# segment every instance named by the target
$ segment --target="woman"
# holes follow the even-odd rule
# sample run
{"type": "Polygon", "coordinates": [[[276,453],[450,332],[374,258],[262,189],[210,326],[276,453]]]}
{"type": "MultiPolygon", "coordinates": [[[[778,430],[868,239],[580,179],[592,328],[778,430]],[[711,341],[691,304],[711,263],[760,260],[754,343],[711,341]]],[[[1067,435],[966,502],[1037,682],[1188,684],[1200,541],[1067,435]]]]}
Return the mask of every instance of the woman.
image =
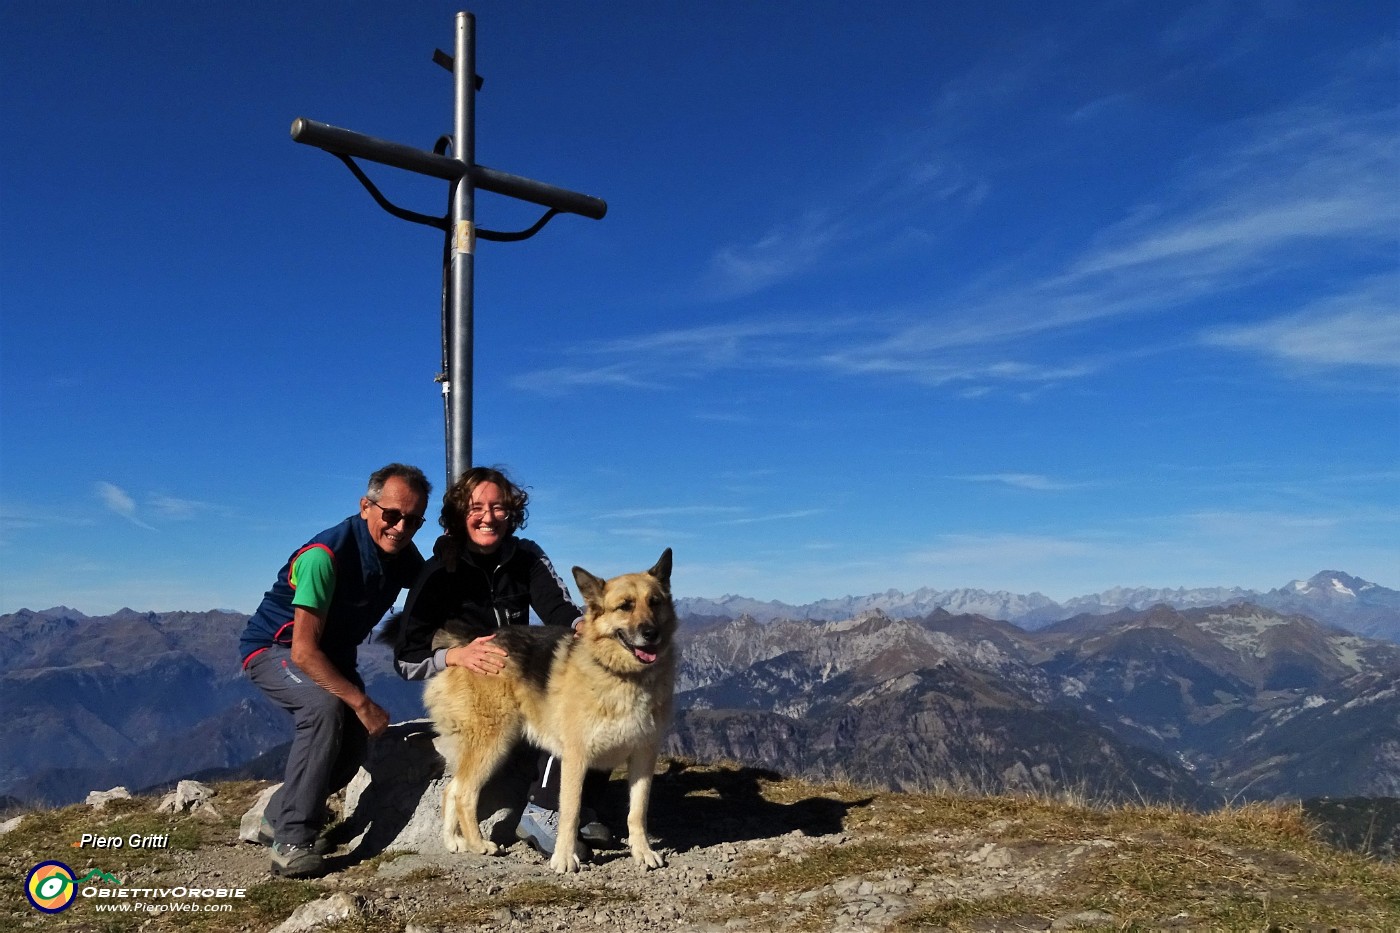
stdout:
{"type": "MultiPolygon", "coordinates": [[[[497,468],[477,467],[465,472],[445,494],[439,521],[452,545],[435,547],[439,555],[428,561],[409,593],[395,645],[395,663],[401,677],[418,681],[454,665],[493,676],[503,669],[506,652],[495,643],[495,631],[505,625],[529,625],[531,609],[545,625],[573,627],[583,616],[540,546],[514,534],[526,524],[528,494],[497,468]],[[433,636],[444,627],[472,639],[466,645],[434,649],[433,636]]],[[[553,854],[558,818],[559,765],[553,756],[540,752],[538,776],[532,786],[515,834],[548,857],[553,854]]],[[[580,837],[593,844],[610,844],[612,835],[586,810],[580,837]]],[[[585,784],[585,799],[594,799],[608,775],[591,771],[585,784]]]]}

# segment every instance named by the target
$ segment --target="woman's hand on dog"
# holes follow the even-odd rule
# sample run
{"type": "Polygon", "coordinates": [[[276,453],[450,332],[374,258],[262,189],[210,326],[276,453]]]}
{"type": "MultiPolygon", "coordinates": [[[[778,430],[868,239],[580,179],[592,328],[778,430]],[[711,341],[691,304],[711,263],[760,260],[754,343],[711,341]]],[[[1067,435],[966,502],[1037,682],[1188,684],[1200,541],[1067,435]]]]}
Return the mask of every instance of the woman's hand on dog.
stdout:
{"type": "Polygon", "coordinates": [[[491,642],[496,638],[495,634],[476,638],[468,644],[449,649],[444,657],[448,666],[463,667],[478,673],[497,675],[503,668],[507,654],[505,650],[491,642]]]}

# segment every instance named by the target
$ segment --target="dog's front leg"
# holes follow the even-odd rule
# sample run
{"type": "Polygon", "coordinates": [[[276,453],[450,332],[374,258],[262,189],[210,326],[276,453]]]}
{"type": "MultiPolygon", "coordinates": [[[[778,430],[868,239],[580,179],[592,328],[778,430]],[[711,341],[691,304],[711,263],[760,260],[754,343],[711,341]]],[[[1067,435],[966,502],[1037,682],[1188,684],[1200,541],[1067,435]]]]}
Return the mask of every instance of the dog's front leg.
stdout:
{"type": "Polygon", "coordinates": [[[583,847],[578,837],[580,809],[586,758],[581,748],[565,748],[565,754],[559,756],[561,765],[559,798],[560,802],[560,816],[554,852],[550,861],[551,867],[558,873],[580,872],[581,868],[583,847]]]}
{"type": "Polygon", "coordinates": [[[658,751],[655,745],[638,748],[629,758],[628,775],[629,790],[628,835],[629,846],[633,860],[645,870],[660,868],[666,864],[664,857],[651,847],[647,832],[649,797],[658,751]]]}

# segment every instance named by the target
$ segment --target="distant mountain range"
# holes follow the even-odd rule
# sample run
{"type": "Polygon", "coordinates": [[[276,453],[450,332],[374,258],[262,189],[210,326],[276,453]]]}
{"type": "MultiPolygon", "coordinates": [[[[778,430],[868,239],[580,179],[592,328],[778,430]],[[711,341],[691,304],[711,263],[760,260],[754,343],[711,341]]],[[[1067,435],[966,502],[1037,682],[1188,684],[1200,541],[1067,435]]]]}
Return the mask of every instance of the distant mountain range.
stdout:
{"type": "MultiPolygon", "coordinates": [[[[681,599],[683,653],[676,720],[667,752],[707,760],[724,758],[790,773],[894,788],[1077,789],[1096,797],[1173,800],[1207,805],[1223,798],[1400,795],[1400,647],[1333,627],[1383,634],[1400,631],[1400,593],[1330,571],[1247,600],[1244,590],[1118,590],[1054,607],[1048,599],[968,590],[886,594],[793,607],[729,597],[719,600],[681,599]]],[[[236,643],[247,616],[226,612],[139,613],[127,610],[99,618],[57,607],[0,616],[0,798],[60,804],[121,783],[136,791],[194,774],[271,774],[289,736],[287,718],[251,687],[239,670],[236,643]]],[[[421,687],[396,677],[387,648],[373,643],[361,648],[361,671],[370,692],[398,721],[422,716],[421,687]]]]}
{"type": "Polygon", "coordinates": [[[923,587],[911,593],[894,590],[864,596],[827,599],[799,606],[729,594],[718,599],[680,598],[676,605],[682,615],[715,620],[747,616],[761,622],[784,620],[836,621],[876,609],[895,618],[919,618],[940,609],[955,614],[973,614],[1014,623],[1033,630],[1080,614],[1106,614],[1125,609],[1144,610],[1160,604],[1181,609],[1249,603],[1281,612],[1302,614],[1358,634],[1400,642],[1400,592],[1330,569],[1264,593],[1232,586],[1190,589],[1116,588],[1058,603],[1039,593],[1025,595],[976,589],[937,590],[923,587]]]}
{"type": "MultiPolygon", "coordinates": [[[[80,799],[89,791],[122,784],[136,790],[202,771],[235,768],[289,738],[287,714],[269,704],[241,673],[236,645],[248,616],[224,611],[147,613],[124,610],[110,616],[90,617],[64,606],[37,612],[26,610],[0,616],[0,761],[0,796],[58,804],[80,799]]],[[[399,720],[422,715],[421,686],[403,681],[392,670],[387,649],[372,645],[361,650],[361,671],[372,694],[399,720]]]]}
{"type": "Polygon", "coordinates": [[[854,620],[758,622],[749,616],[686,630],[676,725],[666,751],[706,760],[727,759],[809,777],[908,790],[936,788],[983,791],[1076,791],[1094,799],[1165,800],[1210,806],[1223,800],[1400,795],[1400,646],[1245,603],[1215,608],[1126,610],[1104,616],[1082,615],[1033,632],[980,616],[935,611],[924,618],[895,619],[875,609],[854,620]]]}

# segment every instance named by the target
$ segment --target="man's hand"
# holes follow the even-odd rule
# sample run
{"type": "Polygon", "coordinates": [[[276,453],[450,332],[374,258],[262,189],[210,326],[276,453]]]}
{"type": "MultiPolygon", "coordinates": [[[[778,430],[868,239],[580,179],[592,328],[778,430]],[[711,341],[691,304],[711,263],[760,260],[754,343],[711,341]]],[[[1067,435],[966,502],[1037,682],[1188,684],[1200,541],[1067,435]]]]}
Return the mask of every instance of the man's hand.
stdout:
{"type": "Polygon", "coordinates": [[[366,695],[363,704],[353,710],[371,738],[376,738],[385,732],[389,723],[389,717],[387,712],[366,695]]]}
{"type": "Polygon", "coordinates": [[[492,643],[497,635],[493,634],[475,639],[468,644],[449,649],[445,656],[446,665],[463,667],[478,673],[496,675],[504,668],[507,652],[502,648],[492,643]]]}

